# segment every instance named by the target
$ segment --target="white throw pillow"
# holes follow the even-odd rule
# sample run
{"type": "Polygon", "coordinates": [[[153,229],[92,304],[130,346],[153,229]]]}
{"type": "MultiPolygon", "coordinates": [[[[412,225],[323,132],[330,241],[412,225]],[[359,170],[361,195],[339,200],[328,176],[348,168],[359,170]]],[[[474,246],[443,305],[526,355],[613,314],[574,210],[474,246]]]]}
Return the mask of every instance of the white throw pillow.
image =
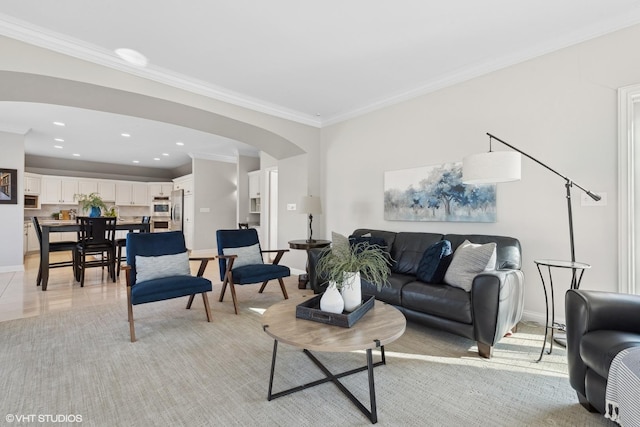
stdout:
{"type": "Polygon", "coordinates": [[[478,244],[473,244],[466,239],[455,251],[451,262],[445,274],[444,282],[449,285],[461,288],[467,292],[471,291],[473,280],[476,275],[484,271],[495,270],[496,259],[497,255],[496,250],[497,246],[496,243],[478,244]]]}
{"type": "Polygon", "coordinates": [[[136,282],[140,282],[167,277],[186,275],[191,275],[189,264],[189,257],[187,252],[183,252],[177,254],[158,256],[152,256],[148,257],[136,255],[135,259],[136,267],[136,282]]]}
{"type": "Polygon", "coordinates": [[[236,268],[247,265],[263,264],[263,260],[262,255],[260,251],[260,247],[258,243],[250,246],[230,248],[223,248],[223,255],[237,255],[232,268],[236,268]]]}

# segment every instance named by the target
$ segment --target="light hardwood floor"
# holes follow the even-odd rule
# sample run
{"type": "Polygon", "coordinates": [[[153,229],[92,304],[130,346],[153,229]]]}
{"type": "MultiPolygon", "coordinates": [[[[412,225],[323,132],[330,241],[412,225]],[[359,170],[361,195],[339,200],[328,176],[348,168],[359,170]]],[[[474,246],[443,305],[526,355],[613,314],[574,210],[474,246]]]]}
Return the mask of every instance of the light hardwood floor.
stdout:
{"type": "MultiPolygon", "coordinates": [[[[108,303],[119,300],[126,305],[126,280],[123,272],[115,283],[109,279],[107,273],[99,268],[87,269],[84,288],[74,280],[71,267],[51,269],[47,291],[43,292],[36,282],[39,260],[39,255],[36,253],[25,256],[25,272],[0,273],[0,322],[16,319],[31,317],[54,311],[65,310],[108,303]]],[[[204,276],[213,282],[214,292],[209,298],[213,304],[218,299],[220,281],[217,260],[208,264],[204,276]]],[[[291,275],[285,282],[289,296],[296,292],[307,293],[309,291],[297,290],[297,275],[291,275]]],[[[51,253],[52,262],[66,259],[65,253],[51,253]]],[[[200,263],[191,261],[192,274],[196,274],[200,263]]],[[[230,294],[225,296],[225,305],[232,307],[230,294]]],[[[277,283],[268,285],[280,291],[277,283]]]]}

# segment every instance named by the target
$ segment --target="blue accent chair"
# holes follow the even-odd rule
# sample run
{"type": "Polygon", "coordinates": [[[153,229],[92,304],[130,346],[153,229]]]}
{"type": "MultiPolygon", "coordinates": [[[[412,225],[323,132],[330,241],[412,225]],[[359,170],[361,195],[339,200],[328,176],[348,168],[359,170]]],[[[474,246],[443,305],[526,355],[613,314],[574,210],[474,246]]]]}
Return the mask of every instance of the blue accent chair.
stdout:
{"type": "Polygon", "coordinates": [[[263,283],[258,293],[262,293],[267,284],[270,280],[277,279],[285,299],[289,298],[282,278],[290,276],[290,269],[285,266],[278,265],[283,255],[289,249],[267,250],[262,250],[260,246],[257,231],[252,229],[240,229],[218,230],[216,234],[217,241],[220,278],[223,282],[219,301],[222,303],[227,286],[229,285],[234,305],[235,313],[238,314],[238,310],[235,285],[263,283]],[[243,255],[228,254],[240,248],[252,247],[257,245],[259,257],[254,263],[234,267],[234,264],[244,264],[240,260],[243,255]],[[271,264],[265,264],[262,260],[263,253],[278,253],[271,264]],[[224,254],[227,249],[227,255],[224,254]]]}
{"type": "Polygon", "coordinates": [[[156,257],[183,253],[187,251],[183,233],[179,231],[161,233],[129,233],[126,238],[127,261],[128,265],[123,268],[126,272],[128,315],[130,328],[131,342],[136,342],[133,315],[133,305],[165,300],[186,296],[190,296],[186,308],[190,310],[195,294],[202,294],[205,309],[208,323],[211,321],[211,312],[207,295],[212,289],[211,281],[202,277],[209,261],[216,257],[200,257],[188,258],[192,260],[200,260],[201,264],[197,276],[178,275],[158,278],[142,281],[137,281],[136,256],[156,257]]]}

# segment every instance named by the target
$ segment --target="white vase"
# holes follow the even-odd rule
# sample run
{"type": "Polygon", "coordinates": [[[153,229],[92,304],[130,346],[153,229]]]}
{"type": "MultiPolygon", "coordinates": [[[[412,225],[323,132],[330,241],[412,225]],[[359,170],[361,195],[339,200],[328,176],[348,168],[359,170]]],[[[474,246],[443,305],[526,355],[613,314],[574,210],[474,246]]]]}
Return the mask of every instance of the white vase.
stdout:
{"type": "Polygon", "coordinates": [[[343,284],[341,291],[344,302],[344,310],[350,312],[354,311],[362,304],[362,299],[360,272],[345,272],[343,284]]]}
{"type": "Polygon", "coordinates": [[[341,314],[344,309],[344,302],[342,296],[336,286],[336,282],[330,281],[329,285],[320,300],[320,309],[323,311],[337,314],[341,314]]]}

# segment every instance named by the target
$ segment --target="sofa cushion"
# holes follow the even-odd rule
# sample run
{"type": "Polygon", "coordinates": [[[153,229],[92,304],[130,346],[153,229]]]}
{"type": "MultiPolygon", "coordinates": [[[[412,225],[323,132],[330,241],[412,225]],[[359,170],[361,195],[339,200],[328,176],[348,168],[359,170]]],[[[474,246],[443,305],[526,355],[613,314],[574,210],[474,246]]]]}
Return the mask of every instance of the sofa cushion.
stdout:
{"type": "Polygon", "coordinates": [[[394,261],[391,268],[392,272],[404,274],[416,275],[417,269],[423,254],[427,248],[442,239],[442,234],[414,232],[399,232],[396,236],[391,252],[391,257],[394,261]]]}
{"type": "Polygon", "coordinates": [[[405,308],[429,314],[439,317],[467,324],[472,324],[471,301],[470,293],[456,287],[439,284],[431,284],[415,281],[407,284],[402,288],[402,303],[405,308]]]}
{"type": "Polygon", "coordinates": [[[471,234],[467,235],[455,234],[447,234],[442,238],[450,241],[454,252],[460,244],[467,240],[473,243],[480,244],[495,242],[497,246],[496,251],[496,269],[521,269],[521,249],[520,242],[516,239],[512,237],[489,235],[481,235],[471,234]]]}
{"type": "Polygon", "coordinates": [[[475,276],[483,271],[495,269],[496,259],[496,243],[491,242],[483,245],[478,244],[474,244],[466,240],[454,252],[453,257],[444,277],[444,282],[449,285],[461,288],[470,293],[475,276]]]}
{"type": "Polygon", "coordinates": [[[442,283],[443,279],[452,257],[451,243],[446,240],[441,240],[425,250],[418,266],[416,275],[417,279],[426,283],[442,283]]]}
{"type": "Polygon", "coordinates": [[[381,288],[379,293],[376,286],[361,278],[361,286],[363,294],[372,295],[379,300],[394,305],[399,306],[402,304],[401,297],[401,293],[403,286],[410,282],[415,281],[415,277],[411,275],[406,275],[394,273],[394,274],[389,275],[388,280],[389,283],[381,288]]]}
{"type": "Polygon", "coordinates": [[[580,341],[580,355],[586,366],[593,370],[602,377],[607,378],[610,365],[617,354],[624,349],[632,347],[640,346],[640,334],[629,332],[606,330],[597,330],[585,334],[580,341]]]}

